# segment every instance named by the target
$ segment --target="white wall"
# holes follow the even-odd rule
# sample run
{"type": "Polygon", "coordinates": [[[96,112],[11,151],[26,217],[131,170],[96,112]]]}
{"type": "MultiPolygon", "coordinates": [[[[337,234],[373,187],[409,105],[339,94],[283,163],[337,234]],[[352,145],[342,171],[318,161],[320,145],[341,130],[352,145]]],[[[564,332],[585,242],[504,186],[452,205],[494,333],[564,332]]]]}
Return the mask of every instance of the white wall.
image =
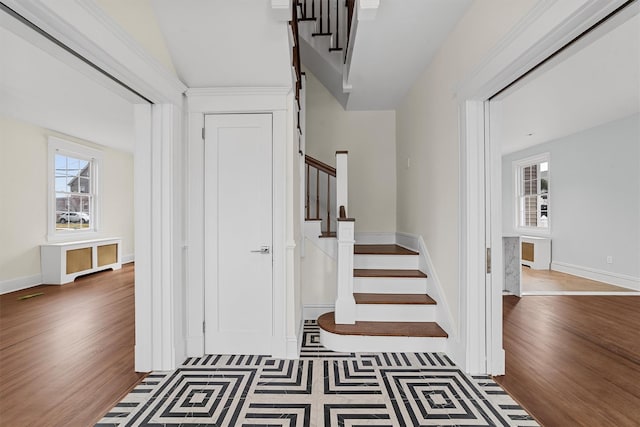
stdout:
{"type": "Polygon", "coordinates": [[[503,233],[508,234],[518,234],[515,224],[515,184],[513,162],[540,153],[550,153],[550,236],[552,240],[552,264],[567,265],[633,277],[640,281],[640,114],[625,118],[504,156],[502,161],[503,179],[503,233]],[[607,256],[613,256],[613,264],[606,264],[607,256]]]}
{"type": "Polygon", "coordinates": [[[130,153],[114,150],[5,117],[0,118],[0,212],[0,294],[16,288],[40,283],[40,245],[47,242],[47,210],[48,136],[52,135],[102,150],[104,155],[101,171],[102,187],[102,210],[100,229],[97,237],[122,237],[122,259],[132,258],[134,250],[133,231],[133,158],[130,153]]]}
{"type": "Polygon", "coordinates": [[[458,243],[460,158],[458,124],[458,107],[455,96],[456,85],[477,66],[479,62],[498,41],[526,14],[533,4],[533,0],[512,1],[508,0],[485,0],[472,3],[467,12],[448,37],[425,71],[412,87],[396,112],[397,168],[397,231],[422,236],[430,252],[435,270],[440,279],[454,322],[458,323],[459,276],[459,247],[458,243]],[[406,166],[410,158],[410,167],[406,166]]]}
{"type": "Polygon", "coordinates": [[[305,255],[302,259],[301,266],[302,298],[302,303],[304,307],[328,306],[333,306],[336,299],[336,286],[337,274],[336,270],[337,266],[336,260],[324,252],[309,239],[305,239],[305,255]]]}
{"type": "Polygon", "coordinates": [[[307,69],[306,110],[306,154],[335,167],[335,151],[347,150],[349,154],[349,207],[348,216],[356,218],[356,232],[395,232],[396,222],[396,172],[395,149],[395,111],[345,111],[327,89],[307,69]]]}
{"type": "Polygon", "coordinates": [[[158,24],[157,18],[149,0],[96,0],[99,5],[117,24],[140,44],[151,56],[165,67],[170,72],[174,75],[176,75],[175,69],[163,35],[158,24]]]}

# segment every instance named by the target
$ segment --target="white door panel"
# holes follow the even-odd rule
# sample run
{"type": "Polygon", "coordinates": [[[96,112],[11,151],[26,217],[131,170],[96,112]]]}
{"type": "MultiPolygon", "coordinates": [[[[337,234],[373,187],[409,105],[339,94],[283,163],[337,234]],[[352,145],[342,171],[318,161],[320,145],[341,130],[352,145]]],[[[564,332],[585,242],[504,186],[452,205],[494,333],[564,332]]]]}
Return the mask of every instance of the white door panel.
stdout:
{"type": "Polygon", "coordinates": [[[273,333],[272,316],[272,139],[271,114],[237,114],[233,115],[208,115],[205,119],[205,257],[205,352],[209,354],[271,354],[271,341],[273,333]]]}

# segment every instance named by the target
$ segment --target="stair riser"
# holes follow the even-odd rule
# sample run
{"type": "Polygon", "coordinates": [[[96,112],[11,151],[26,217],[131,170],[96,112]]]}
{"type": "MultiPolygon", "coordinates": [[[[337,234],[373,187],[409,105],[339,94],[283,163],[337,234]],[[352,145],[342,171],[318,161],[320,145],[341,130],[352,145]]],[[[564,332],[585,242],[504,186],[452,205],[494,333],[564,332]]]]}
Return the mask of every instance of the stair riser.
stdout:
{"type": "Polygon", "coordinates": [[[354,255],[354,269],[403,269],[411,270],[419,268],[419,255],[354,255]]]}
{"type": "Polygon", "coordinates": [[[395,293],[418,294],[423,294],[427,293],[427,278],[370,278],[354,277],[354,293],[395,293]]]}
{"type": "Polygon", "coordinates": [[[436,321],[436,305],[422,305],[418,304],[414,305],[398,304],[356,304],[356,321],[375,321],[398,322],[431,322],[436,321]]]}
{"type": "Polygon", "coordinates": [[[446,338],[418,337],[402,337],[341,335],[330,333],[320,328],[320,341],[324,347],[334,351],[345,352],[444,352],[446,349],[446,338]]]}

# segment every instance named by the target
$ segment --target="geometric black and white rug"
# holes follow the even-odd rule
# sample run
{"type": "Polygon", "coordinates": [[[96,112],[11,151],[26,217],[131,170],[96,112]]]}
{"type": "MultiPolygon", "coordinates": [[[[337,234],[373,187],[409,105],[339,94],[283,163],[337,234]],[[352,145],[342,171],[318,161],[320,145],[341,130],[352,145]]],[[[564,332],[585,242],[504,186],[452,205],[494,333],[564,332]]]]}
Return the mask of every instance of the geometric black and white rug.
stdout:
{"type": "Polygon", "coordinates": [[[471,377],[463,373],[442,353],[335,353],[319,345],[319,331],[315,321],[305,321],[304,339],[300,360],[274,359],[266,356],[216,355],[188,359],[174,372],[153,372],[106,415],[96,426],[324,426],[459,426],[537,426],[536,421],[519,406],[489,377],[471,377]]]}

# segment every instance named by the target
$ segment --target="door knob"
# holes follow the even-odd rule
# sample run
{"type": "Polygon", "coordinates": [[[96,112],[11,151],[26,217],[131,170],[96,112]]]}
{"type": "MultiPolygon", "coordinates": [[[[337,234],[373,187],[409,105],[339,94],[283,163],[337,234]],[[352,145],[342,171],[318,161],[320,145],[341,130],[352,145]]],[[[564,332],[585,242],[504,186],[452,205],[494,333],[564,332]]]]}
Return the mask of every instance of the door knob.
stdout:
{"type": "Polygon", "coordinates": [[[270,247],[268,246],[260,246],[262,247],[258,250],[253,250],[249,252],[255,253],[268,254],[270,253],[270,247]]]}

